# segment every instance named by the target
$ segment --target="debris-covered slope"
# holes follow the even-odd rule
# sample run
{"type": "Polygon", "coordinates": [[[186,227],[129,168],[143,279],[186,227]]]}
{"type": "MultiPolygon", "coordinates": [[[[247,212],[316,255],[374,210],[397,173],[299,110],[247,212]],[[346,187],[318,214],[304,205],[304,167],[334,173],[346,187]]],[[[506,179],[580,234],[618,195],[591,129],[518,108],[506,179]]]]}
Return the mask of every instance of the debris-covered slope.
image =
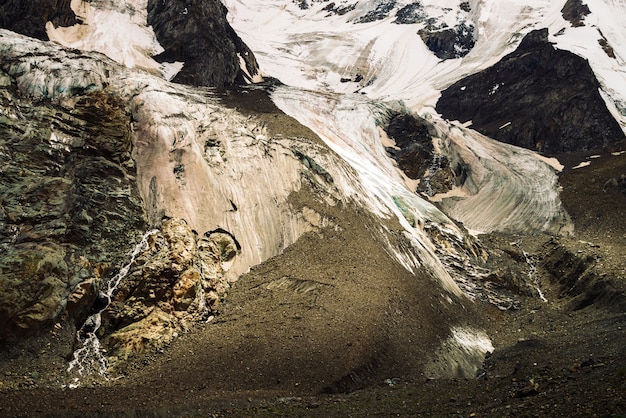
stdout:
{"type": "MultiPolygon", "coordinates": [[[[605,332],[618,332],[624,301],[621,216],[624,160],[621,151],[625,117],[624,29],[617,17],[624,5],[613,1],[574,2],[452,1],[247,1],[208,2],[135,0],[122,2],[45,2],[39,20],[20,9],[10,27],[27,35],[0,30],[0,204],[0,318],[2,394],[15,401],[0,405],[0,411],[19,416],[67,390],[51,414],[76,411],[84,394],[102,384],[124,402],[87,406],[88,410],[155,412],[188,399],[206,408],[207,396],[225,392],[235,399],[250,393],[278,396],[343,392],[368,387],[422,384],[425,378],[481,377],[495,397],[468,389],[500,416],[507,393],[526,398],[545,393],[551,406],[555,379],[568,379],[567,362],[582,365],[580,350],[593,349],[594,328],[573,332],[587,321],[606,320],[605,332]],[[527,103],[543,112],[522,130],[511,120],[492,119],[485,125],[525,137],[506,145],[490,130],[479,133],[479,116],[455,116],[435,103],[447,101],[447,91],[476,93],[465,102],[464,112],[506,90],[490,85],[503,62],[517,85],[487,116],[524,117],[525,113],[507,103],[527,103]],[[574,84],[582,93],[573,122],[554,84],[578,77],[584,67],[585,80],[574,84]],[[555,94],[530,94],[534,84],[555,94]],[[574,133],[575,140],[554,138],[557,132],[574,133]],[[585,149],[589,154],[539,154],[585,149]],[[552,63],[559,78],[544,78],[552,63]],[[488,79],[473,90],[467,80],[488,79]],[[553,351],[568,346],[563,358],[553,351]]],[[[615,393],[621,347],[618,339],[604,345],[605,393],[615,393]]],[[[439,380],[433,388],[437,400],[451,397],[439,380]]],[[[617,411],[618,403],[605,403],[601,411],[617,411]]]]}

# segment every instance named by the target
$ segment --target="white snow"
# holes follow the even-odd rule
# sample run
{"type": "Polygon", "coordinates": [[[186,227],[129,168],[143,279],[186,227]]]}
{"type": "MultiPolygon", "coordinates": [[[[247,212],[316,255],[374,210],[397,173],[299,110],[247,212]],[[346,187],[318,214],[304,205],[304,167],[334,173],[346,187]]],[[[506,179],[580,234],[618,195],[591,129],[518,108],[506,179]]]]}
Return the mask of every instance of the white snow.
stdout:
{"type": "Polygon", "coordinates": [[[127,0],[118,2],[113,0],[104,0],[92,3],[80,0],[72,0],[70,6],[81,22],[69,27],[56,27],[49,21],[46,26],[47,34],[50,40],[70,48],[103,53],[112,59],[130,68],[138,67],[162,75],[169,80],[174,77],[176,70],[182,69],[182,63],[173,63],[173,65],[162,65],[153,60],[153,56],[163,51],[151,27],[147,25],[147,0],[127,0]]]}
{"type": "Polygon", "coordinates": [[[456,378],[460,377],[475,378],[478,370],[481,366],[484,360],[486,354],[493,351],[494,347],[486,333],[482,331],[467,327],[453,327],[451,330],[451,335],[443,342],[430,361],[426,366],[426,374],[432,378],[456,378]]]}

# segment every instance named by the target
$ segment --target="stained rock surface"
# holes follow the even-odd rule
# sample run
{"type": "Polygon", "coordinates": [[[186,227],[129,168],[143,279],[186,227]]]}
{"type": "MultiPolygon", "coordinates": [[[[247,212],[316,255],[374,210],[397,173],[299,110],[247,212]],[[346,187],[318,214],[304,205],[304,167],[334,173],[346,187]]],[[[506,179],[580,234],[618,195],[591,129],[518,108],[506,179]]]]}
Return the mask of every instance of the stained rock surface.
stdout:
{"type": "Polygon", "coordinates": [[[70,293],[85,281],[104,276],[121,261],[128,249],[146,225],[141,199],[134,181],[135,169],[130,153],[131,147],[129,114],[127,107],[109,92],[100,91],[78,97],[73,106],[49,106],[44,103],[34,105],[18,91],[15,78],[2,73],[5,84],[0,92],[2,105],[0,151],[3,166],[0,178],[0,233],[2,249],[0,257],[2,291],[0,295],[0,338],[5,339],[18,339],[38,332],[53,323],[63,311],[70,293]]]}

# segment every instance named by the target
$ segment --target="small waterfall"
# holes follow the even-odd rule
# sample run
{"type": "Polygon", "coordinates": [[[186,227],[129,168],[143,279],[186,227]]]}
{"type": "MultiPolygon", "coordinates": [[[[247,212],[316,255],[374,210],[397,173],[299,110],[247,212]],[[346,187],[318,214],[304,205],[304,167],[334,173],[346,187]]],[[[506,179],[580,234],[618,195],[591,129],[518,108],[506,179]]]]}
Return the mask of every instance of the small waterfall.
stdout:
{"type": "MultiPolygon", "coordinates": [[[[121,282],[128,274],[131,268],[140,252],[148,248],[148,238],[159,231],[155,229],[145,233],[140,241],[135,247],[130,255],[128,263],[121,268],[117,274],[104,283],[104,290],[100,292],[100,297],[106,301],[103,307],[96,313],[91,315],[85,322],[77,333],[77,338],[82,346],[73,353],[73,358],[70,362],[67,371],[70,372],[75,368],[80,376],[89,375],[95,370],[102,376],[106,377],[106,371],[108,367],[108,361],[104,355],[100,347],[100,343],[96,334],[101,325],[101,313],[109,306],[113,294],[121,282]]],[[[69,387],[76,387],[78,384],[73,384],[69,387]]]]}
{"type": "Polygon", "coordinates": [[[426,174],[422,179],[424,186],[426,195],[432,197],[437,193],[432,189],[431,180],[435,174],[441,170],[441,163],[442,155],[434,155],[426,174]]]}
{"type": "Polygon", "coordinates": [[[530,254],[523,250],[523,254],[527,263],[529,267],[528,277],[530,282],[533,283],[540,299],[544,302],[548,302],[543,293],[539,285],[539,281],[536,267],[534,263],[530,254]]]}

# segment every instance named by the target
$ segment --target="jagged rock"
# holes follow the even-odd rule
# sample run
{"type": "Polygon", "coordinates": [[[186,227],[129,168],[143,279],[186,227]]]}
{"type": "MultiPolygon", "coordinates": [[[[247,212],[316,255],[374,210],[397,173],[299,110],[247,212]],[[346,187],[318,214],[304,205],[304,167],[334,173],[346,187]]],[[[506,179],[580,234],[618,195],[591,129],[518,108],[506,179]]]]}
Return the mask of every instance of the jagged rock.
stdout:
{"type": "Polygon", "coordinates": [[[591,13],[591,12],[587,5],[582,2],[582,0],[567,0],[567,1],[561,10],[562,15],[564,19],[569,21],[574,27],[584,26],[584,21],[585,17],[591,13]]]}
{"type": "Polygon", "coordinates": [[[238,242],[226,231],[210,231],[198,239],[185,220],[178,218],[164,220],[158,232],[148,237],[147,248],[143,250],[136,260],[137,267],[120,284],[109,307],[102,313],[103,332],[106,336],[104,342],[110,353],[118,358],[126,358],[130,353],[158,347],[168,343],[176,333],[185,329],[191,321],[202,319],[216,313],[219,299],[223,297],[229,286],[224,276],[231,260],[241,251],[238,242]]]}
{"type": "Polygon", "coordinates": [[[0,92],[0,206],[0,288],[0,339],[14,340],[38,333],[58,319],[68,303],[68,319],[78,322],[84,319],[91,296],[78,297],[85,281],[103,276],[124,258],[131,243],[145,226],[140,197],[134,181],[134,167],[130,154],[130,118],[125,105],[108,92],[102,91],[85,94],[79,88],[73,98],[60,107],[45,99],[34,102],[29,98],[31,86],[7,73],[20,67],[6,58],[3,62],[2,85],[0,92]]]}
{"type": "Polygon", "coordinates": [[[195,1],[168,1],[148,0],[148,24],[153,27],[158,40],[166,51],[154,58],[162,62],[183,61],[184,65],[182,69],[174,78],[174,82],[199,86],[220,86],[249,83],[259,71],[257,63],[252,52],[232,29],[226,19],[227,9],[219,0],[195,1]]]}
{"type": "Polygon", "coordinates": [[[598,29],[598,30],[600,37],[598,40],[598,42],[601,47],[608,57],[615,59],[616,57],[615,52],[613,48],[608,41],[600,29],[598,29]]]}
{"type": "Polygon", "coordinates": [[[418,184],[417,191],[424,193],[429,196],[433,196],[439,193],[444,193],[452,189],[457,183],[457,177],[452,169],[449,159],[442,155],[433,155],[427,170],[422,178],[422,181],[418,184]]]}
{"type": "Polygon", "coordinates": [[[409,114],[397,114],[392,116],[386,129],[388,136],[395,141],[395,148],[390,147],[386,150],[397,162],[400,169],[411,179],[419,179],[425,174],[433,158],[433,154],[434,150],[432,137],[429,130],[430,126],[426,120],[409,114]]]}
{"type": "Polygon", "coordinates": [[[420,2],[416,2],[405,5],[396,12],[396,18],[392,23],[401,24],[413,24],[422,21],[426,18],[426,13],[423,6],[420,2]]]}
{"type": "Polygon", "coordinates": [[[45,26],[47,22],[51,22],[55,27],[62,26],[66,27],[74,25],[77,21],[75,13],[70,7],[71,0],[5,0],[0,5],[0,27],[31,37],[33,37],[43,40],[48,40],[45,26]]]}
{"type": "Polygon", "coordinates": [[[355,20],[356,23],[366,23],[381,20],[387,17],[390,11],[394,8],[396,4],[396,0],[386,0],[378,4],[375,9],[368,12],[366,14],[355,20]]]}
{"type": "Polygon", "coordinates": [[[474,32],[474,26],[470,24],[461,23],[452,28],[444,28],[428,26],[418,31],[418,33],[429,49],[439,58],[444,60],[463,57],[468,54],[475,45],[474,32]]]}
{"type": "Polygon", "coordinates": [[[443,91],[435,109],[446,118],[463,122],[472,121],[472,128],[490,137],[501,141],[550,154],[572,151],[599,149],[624,139],[624,133],[608,110],[598,90],[600,85],[586,60],[570,52],[554,48],[547,40],[547,29],[531,31],[523,40],[515,51],[490,68],[462,79],[443,91]]]}
{"type": "Polygon", "coordinates": [[[358,2],[352,3],[354,4],[342,5],[338,5],[337,6],[335,2],[330,2],[329,4],[322,9],[323,10],[328,12],[327,16],[334,15],[343,15],[355,9],[355,8],[358,3],[358,2]]]}
{"type": "Polygon", "coordinates": [[[65,310],[68,317],[75,318],[76,322],[80,323],[84,322],[89,315],[96,301],[98,293],[98,282],[96,278],[92,277],[78,284],[67,299],[67,304],[65,310]]]}

